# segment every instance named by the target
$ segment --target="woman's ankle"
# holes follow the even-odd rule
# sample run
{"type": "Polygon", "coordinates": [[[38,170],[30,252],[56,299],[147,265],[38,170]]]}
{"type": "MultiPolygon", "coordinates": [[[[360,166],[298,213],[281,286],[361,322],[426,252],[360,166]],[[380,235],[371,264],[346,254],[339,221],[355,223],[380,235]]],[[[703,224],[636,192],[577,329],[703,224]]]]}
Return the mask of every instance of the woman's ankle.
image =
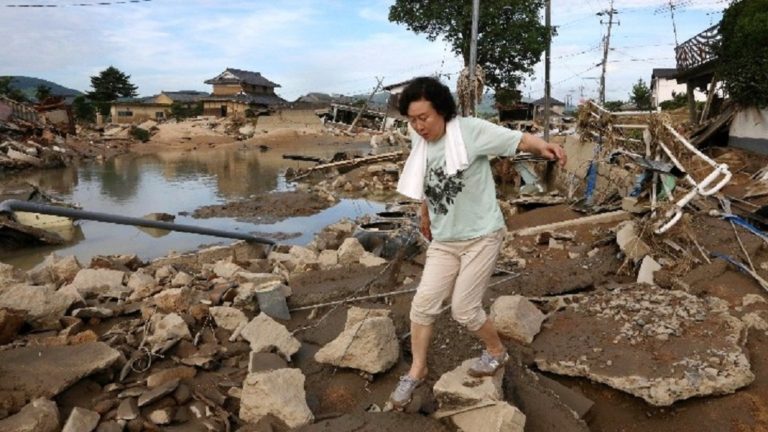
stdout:
{"type": "Polygon", "coordinates": [[[418,380],[422,380],[426,377],[428,373],[428,369],[426,366],[422,367],[416,366],[412,366],[408,374],[409,376],[418,380]]]}

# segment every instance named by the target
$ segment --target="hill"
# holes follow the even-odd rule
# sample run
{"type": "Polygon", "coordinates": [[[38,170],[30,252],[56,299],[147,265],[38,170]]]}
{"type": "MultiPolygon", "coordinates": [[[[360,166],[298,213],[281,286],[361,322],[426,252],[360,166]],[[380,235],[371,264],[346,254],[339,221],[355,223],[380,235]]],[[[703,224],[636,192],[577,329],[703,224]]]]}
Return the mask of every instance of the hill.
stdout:
{"type": "Polygon", "coordinates": [[[76,96],[84,94],[77,90],[71,89],[50,81],[38,78],[23,76],[11,76],[12,79],[11,86],[22,91],[29,99],[34,99],[37,87],[40,85],[50,86],[52,95],[65,96],[76,96]]]}

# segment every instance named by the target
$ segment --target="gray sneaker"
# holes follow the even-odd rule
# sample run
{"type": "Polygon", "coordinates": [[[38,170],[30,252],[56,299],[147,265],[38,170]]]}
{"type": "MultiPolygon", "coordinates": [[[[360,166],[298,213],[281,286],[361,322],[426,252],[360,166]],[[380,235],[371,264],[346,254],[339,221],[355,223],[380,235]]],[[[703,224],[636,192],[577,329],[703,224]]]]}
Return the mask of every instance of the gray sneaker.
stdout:
{"type": "Polygon", "coordinates": [[[423,383],[423,380],[416,379],[407,374],[401,377],[398,385],[390,396],[390,401],[395,409],[402,409],[411,402],[413,393],[417,387],[423,383]]]}
{"type": "Polygon", "coordinates": [[[473,377],[479,377],[492,376],[509,361],[509,354],[505,351],[502,355],[496,356],[491,355],[488,351],[484,350],[483,351],[480,357],[474,361],[468,372],[469,375],[473,377]]]}

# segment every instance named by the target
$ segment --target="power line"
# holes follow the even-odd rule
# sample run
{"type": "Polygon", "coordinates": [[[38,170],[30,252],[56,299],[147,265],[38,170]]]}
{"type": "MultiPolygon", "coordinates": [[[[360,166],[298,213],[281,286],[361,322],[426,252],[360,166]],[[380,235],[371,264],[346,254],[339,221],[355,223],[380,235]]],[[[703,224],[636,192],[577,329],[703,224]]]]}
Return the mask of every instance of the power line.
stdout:
{"type": "Polygon", "coordinates": [[[108,6],[128,4],[135,4],[149,2],[153,0],[119,0],[115,1],[94,2],[86,3],[57,4],[14,4],[4,5],[5,7],[14,8],[51,8],[74,7],[108,6]]]}

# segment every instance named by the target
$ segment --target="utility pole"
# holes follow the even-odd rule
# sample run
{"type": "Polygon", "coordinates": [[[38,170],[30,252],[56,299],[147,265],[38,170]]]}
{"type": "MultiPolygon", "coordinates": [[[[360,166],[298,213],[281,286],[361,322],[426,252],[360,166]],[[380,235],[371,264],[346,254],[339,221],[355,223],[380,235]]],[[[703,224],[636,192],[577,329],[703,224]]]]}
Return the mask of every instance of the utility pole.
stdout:
{"type": "Polygon", "coordinates": [[[469,93],[470,97],[469,108],[469,115],[474,117],[476,112],[475,106],[477,97],[476,92],[475,72],[477,61],[477,41],[478,33],[479,11],[479,0],[473,0],[471,37],[470,47],[469,78],[469,93]]]}
{"type": "MultiPolygon", "coordinates": [[[[613,7],[614,1],[610,0],[609,9],[597,13],[598,16],[609,15],[607,34],[604,39],[604,49],[602,65],[602,72],[600,80],[600,87],[599,100],[601,105],[605,105],[605,79],[609,49],[610,40],[614,14],[619,13],[613,7]]],[[[600,24],[603,24],[602,19],[600,24]]]]}
{"type": "Polygon", "coordinates": [[[544,140],[549,142],[550,122],[550,93],[551,89],[550,84],[550,58],[552,33],[551,24],[551,0],[546,0],[545,15],[545,26],[548,33],[548,39],[545,54],[545,90],[544,113],[544,140]]]}

